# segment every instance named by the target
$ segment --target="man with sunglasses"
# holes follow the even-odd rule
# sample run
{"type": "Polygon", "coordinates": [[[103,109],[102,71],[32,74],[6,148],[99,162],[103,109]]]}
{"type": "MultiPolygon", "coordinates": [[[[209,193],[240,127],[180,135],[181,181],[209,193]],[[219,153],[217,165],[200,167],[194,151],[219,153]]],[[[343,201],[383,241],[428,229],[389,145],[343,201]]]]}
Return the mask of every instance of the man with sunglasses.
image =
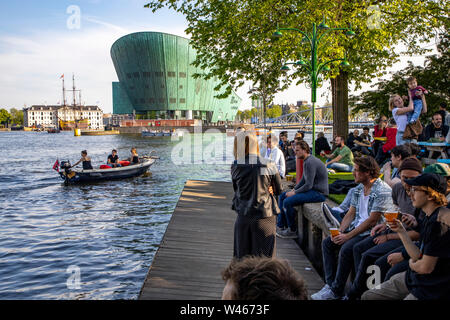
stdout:
{"type": "Polygon", "coordinates": [[[410,258],[407,271],[394,275],[390,280],[383,282],[380,286],[365,292],[362,297],[363,300],[397,300],[401,299],[408,300],[450,300],[450,210],[445,207],[447,203],[445,196],[447,188],[447,182],[442,176],[431,173],[425,173],[413,179],[408,179],[404,181],[411,186],[410,193],[414,207],[421,209],[426,215],[420,223],[420,233],[419,248],[411,240],[400,220],[396,219],[389,223],[389,227],[398,234],[410,258]]]}

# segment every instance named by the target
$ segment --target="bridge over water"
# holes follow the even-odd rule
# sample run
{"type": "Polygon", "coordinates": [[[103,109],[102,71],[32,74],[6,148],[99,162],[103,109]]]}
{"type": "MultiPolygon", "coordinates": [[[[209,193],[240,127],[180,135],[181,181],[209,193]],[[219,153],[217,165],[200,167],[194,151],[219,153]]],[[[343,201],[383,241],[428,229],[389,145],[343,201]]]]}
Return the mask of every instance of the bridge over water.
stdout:
{"type": "MultiPolygon", "coordinates": [[[[276,129],[302,128],[307,129],[312,127],[312,108],[307,110],[302,110],[297,112],[284,115],[277,118],[270,119],[266,119],[266,126],[276,129]]],[[[332,108],[331,106],[315,107],[316,112],[315,117],[317,126],[323,127],[324,130],[332,130],[333,123],[332,108]]],[[[367,126],[371,129],[374,125],[374,120],[369,117],[366,113],[355,115],[349,115],[349,128],[359,128],[367,126]]],[[[261,118],[256,127],[261,128],[264,126],[261,118]]]]}

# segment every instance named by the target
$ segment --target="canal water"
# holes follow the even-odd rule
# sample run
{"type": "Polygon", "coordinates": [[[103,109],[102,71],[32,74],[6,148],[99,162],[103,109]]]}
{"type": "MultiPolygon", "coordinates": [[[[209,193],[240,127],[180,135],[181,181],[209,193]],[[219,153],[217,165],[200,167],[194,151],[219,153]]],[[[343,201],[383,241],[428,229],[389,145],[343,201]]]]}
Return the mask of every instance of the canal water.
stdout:
{"type": "Polygon", "coordinates": [[[184,161],[182,144],[169,138],[145,138],[123,135],[74,137],[72,132],[49,134],[45,132],[0,132],[0,299],[136,299],[154,255],[161,240],[186,180],[191,179],[230,181],[230,165],[225,163],[223,153],[232,154],[232,150],[219,145],[232,147],[233,139],[223,134],[205,136],[203,143],[201,135],[192,140],[192,158],[196,163],[184,161]],[[69,159],[73,165],[80,157],[80,151],[86,149],[91,157],[94,167],[103,164],[113,148],[118,150],[119,157],[127,158],[133,145],[141,155],[155,151],[160,158],[150,169],[151,175],[132,179],[74,186],[64,186],[63,181],[52,168],[56,159],[69,159]],[[209,163],[201,163],[202,150],[212,151],[211,144],[218,144],[217,162],[211,161],[216,155],[209,156],[209,163]],[[174,156],[174,150],[180,151],[174,156]]]}
{"type": "Polygon", "coordinates": [[[74,137],[72,132],[49,134],[45,132],[0,132],[0,299],[136,299],[185,183],[187,179],[230,181],[230,166],[232,159],[233,138],[222,134],[198,134],[176,141],[169,137],[159,138],[144,138],[134,135],[88,136],[74,137]],[[150,169],[151,174],[132,179],[71,186],[64,186],[63,181],[52,167],[56,160],[70,160],[72,164],[79,160],[81,150],[87,150],[95,167],[105,163],[112,149],[117,149],[120,159],[129,157],[131,147],[136,147],[140,155],[149,154],[153,150],[160,158],[150,169]]]}

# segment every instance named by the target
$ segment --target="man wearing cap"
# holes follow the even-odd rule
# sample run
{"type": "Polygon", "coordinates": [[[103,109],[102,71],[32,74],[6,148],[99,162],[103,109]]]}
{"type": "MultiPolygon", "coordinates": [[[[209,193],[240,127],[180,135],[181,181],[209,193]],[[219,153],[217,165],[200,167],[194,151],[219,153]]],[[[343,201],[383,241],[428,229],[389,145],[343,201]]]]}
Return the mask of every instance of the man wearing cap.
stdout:
{"type": "MultiPolygon", "coordinates": [[[[378,265],[377,260],[396,249],[399,253],[402,247],[402,243],[398,235],[387,228],[386,223],[380,223],[372,229],[369,237],[356,244],[353,249],[354,260],[356,273],[355,278],[347,295],[348,300],[359,299],[362,293],[368,289],[366,283],[367,278],[370,274],[367,273],[368,267],[374,264],[378,265]]],[[[407,192],[405,180],[417,177],[422,173],[422,163],[416,158],[407,158],[402,161],[399,171],[401,182],[396,184],[392,188],[392,199],[394,204],[402,214],[402,220],[408,227],[408,228],[418,224],[414,215],[416,211],[407,192]]],[[[380,266],[381,276],[382,280],[390,267],[385,257],[384,260],[384,265],[380,266]]],[[[408,230],[409,237],[417,241],[419,237],[419,232],[412,230],[408,230]]]]}
{"type": "Polygon", "coordinates": [[[445,196],[447,185],[446,178],[433,173],[425,173],[413,179],[405,179],[406,183],[411,186],[411,197],[414,207],[421,209],[426,215],[420,223],[420,233],[419,248],[415,245],[408,235],[400,220],[396,219],[389,223],[389,227],[398,234],[410,257],[406,271],[395,275],[389,280],[382,283],[379,287],[366,291],[362,296],[362,300],[446,300],[450,299],[450,210],[444,207],[447,203],[445,196]]]}
{"type": "MultiPolygon", "coordinates": [[[[406,271],[408,266],[409,256],[403,245],[402,245],[376,260],[375,264],[381,269],[382,278],[386,281],[396,274],[406,271]]],[[[402,219],[403,223],[407,219],[409,223],[407,226],[410,227],[418,233],[419,231],[419,222],[425,215],[420,209],[416,209],[414,216],[404,214],[402,210],[402,219]]],[[[428,166],[424,169],[423,173],[435,173],[444,177],[448,180],[450,176],[450,169],[447,164],[437,163],[428,166]]],[[[410,186],[403,182],[405,189],[410,190],[410,186]]],[[[450,195],[447,191],[447,200],[449,200],[450,195]]],[[[450,201],[447,207],[448,209],[450,205],[450,201]]]]}

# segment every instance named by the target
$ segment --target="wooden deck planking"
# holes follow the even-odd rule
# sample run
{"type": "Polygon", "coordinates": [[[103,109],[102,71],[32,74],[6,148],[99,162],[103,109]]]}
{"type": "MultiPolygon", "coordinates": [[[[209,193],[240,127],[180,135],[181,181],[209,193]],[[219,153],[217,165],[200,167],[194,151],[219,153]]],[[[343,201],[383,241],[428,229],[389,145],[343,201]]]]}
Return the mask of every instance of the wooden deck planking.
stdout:
{"type": "MultiPolygon", "coordinates": [[[[231,203],[233,192],[231,183],[225,182],[194,181],[190,180],[186,184],[175,209],[163,238],[149,270],[138,299],[160,300],[165,299],[177,300],[186,299],[203,300],[220,299],[224,285],[220,273],[229,263],[232,258],[234,225],[236,213],[231,210],[231,203]]],[[[277,256],[289,260],[294,269],[301,274],[307,285],[309,294],[318,290],[324,285],[322,280],[294,240],[277,238],[276,248],[277,256]]]]}

